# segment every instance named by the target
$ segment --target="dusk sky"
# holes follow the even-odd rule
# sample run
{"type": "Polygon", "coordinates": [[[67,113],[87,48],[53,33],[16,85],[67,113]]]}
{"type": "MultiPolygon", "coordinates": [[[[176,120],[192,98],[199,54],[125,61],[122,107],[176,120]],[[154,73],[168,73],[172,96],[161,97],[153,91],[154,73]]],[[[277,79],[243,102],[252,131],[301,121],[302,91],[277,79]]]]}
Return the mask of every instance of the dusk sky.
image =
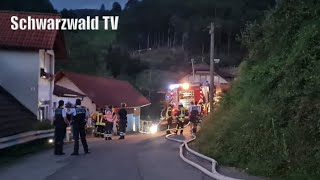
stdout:
{"type": "Polygon", "coordinates": [[[99,9],[102,4],[104,4],[106,8],[106,9],[110,9],[112,6],[113,2],[119,2],[121,5],[123,7],[127,1],[128,0],[50,0],[53,5],[55,9],[62,10],[63,8],[70,9],[99,9]]]}

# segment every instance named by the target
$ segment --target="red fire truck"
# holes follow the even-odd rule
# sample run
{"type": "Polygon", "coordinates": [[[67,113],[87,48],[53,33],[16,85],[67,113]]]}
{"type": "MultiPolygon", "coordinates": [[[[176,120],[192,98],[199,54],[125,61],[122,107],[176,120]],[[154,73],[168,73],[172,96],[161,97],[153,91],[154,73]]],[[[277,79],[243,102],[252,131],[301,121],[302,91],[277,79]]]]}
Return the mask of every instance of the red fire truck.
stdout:
{"type": "Polygon", "coordinates": [[[209,86],[205,85],[195,84],[184,83],[182,84],[174,84],[169,86],[169,90],[167,91],[166,100],[167,104],[172,104],[176,107],[182,102],[183,106],[188,108],[192,102],[197,103],[195,104],[202,103],[204,106],[204,110],[206,111],[208,102],[209,90],[209,86]]]}

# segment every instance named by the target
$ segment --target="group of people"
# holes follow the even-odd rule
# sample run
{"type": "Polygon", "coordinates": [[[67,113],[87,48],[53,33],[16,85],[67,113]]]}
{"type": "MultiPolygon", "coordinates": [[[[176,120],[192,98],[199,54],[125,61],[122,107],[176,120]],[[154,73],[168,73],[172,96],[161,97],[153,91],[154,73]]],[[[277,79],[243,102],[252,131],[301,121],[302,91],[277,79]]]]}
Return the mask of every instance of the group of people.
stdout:
{"type": "Polygon", "coordinates": [[[66,129],[68,126],[72,126],[73,135],[74,143],[74,149],[72,154],[70,155],[79,155],[79,135],[81,140],[85,154],[86,154],[90,153],[86,139],[85,127],[88,120],[89,114],[87,110],[84,106],[81,106],[81,100],[77,98],[75,105],[75,107],[71,108],[67,111],[64,106],[64,101],[60,100],[58,104],[58,108],[55,109],[55,118],[54,122],[55,130],[55,141],[54,154],[57,155],[64,155],[63,148],[64,139],[66,134],[66,129]]]}
{"type": "MultiPolygon", "coordinates": [[[[90,153],[86,139],[86,126],[90,117],[89,110],[85,107],[81,105],[81,100],[77,99],[74,107],[72,107],[68,103],[65,108],[64,100],[59,100],[58,106],[55,110],[55,117],[54,121],[55,131],[55,138],[54,155],[64,155],[63,148],[64,140],[66,133],[66,128],[71,125],[73,134],[74,144],[74,149],[72,155],[79,155],[79,136],[83,145],[84,153],[86,154],[90,153]]],[[[104,128],[105,140],[112,140],[112,132],[114,121],[117,116],[113,110],[113,106],[108,106],[103,112],[102,116],[100,118],[105,125],[104,128]]],[[[126,130],[127,122],[127,112],[125,108],[127,104],[121,104],[121,108],[118,113],[119,120],[119,124],[120,138],[118,139],[124,139],[126,130]]],[[[92,119],[95,124],[97,124],[96,120],[92,119]]]]}
{"type": "Polygon", "coordinates": [[[100,136],[105,138],[105,140],[112,140],[112,135],[114,124],[116,123],[117,134],[120,135],[120,139],[124,139],[125,137],[126,130],[127,124],[127,112],[125,108],[126,104],[122,103],[121,105],[121,109],[116,113],[111,105],[105,108],[97,108],[96,112],[92,113],[91,117],[93,125],[95,126],[95,134],[96,136],[100,136]]]}
{"type": "Polygon", "coordinates": [[[173,104],[169,104],[169,106],[162,112],[165,112],[165,118],[167,122],[167,128],[166,133],[169,134],[171,133],[172,126],[174,121],[176,121],[176,124],[175,133],[178,134],[179,129],[182,136],[184,126],[187,119],[188,118],[190,122],[191,126],[191,129],[192,133],[196,133],[197,129],[197,125],[199,120],[199,116],[201,112],[201,108],[194,103],[192,102],[189,108],[190,109],[185,108],[182,103],[179,103],[178,107],[175,111],[173,104]]]}

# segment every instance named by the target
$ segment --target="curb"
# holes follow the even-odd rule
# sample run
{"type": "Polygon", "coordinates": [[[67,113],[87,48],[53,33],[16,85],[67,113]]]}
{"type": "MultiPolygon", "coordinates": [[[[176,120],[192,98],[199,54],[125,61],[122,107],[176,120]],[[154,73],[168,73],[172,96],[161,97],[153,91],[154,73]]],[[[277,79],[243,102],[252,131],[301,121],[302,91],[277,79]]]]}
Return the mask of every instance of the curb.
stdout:
{"type": "Polygon", "coordinates": [[[187,141],[176,139],[172,137],[174,134],[168,134],[167,136],[166,134],[166,139],[177,142],[182,143],[180,146],[180,150],[179,154],[181,159],[185,162],[199,170],[210,177],[217,180],[241,180],[243,179],[238,179],[225,176],[217,172],[216,169],[217,161],[211,158],[197,152],[189,148],[188,144],[196,139],[196,137],[195,135],[191,135],[192,137],[191,139],[187,141]],[[206,160],[210,161],[212,165],[212,167],[211,171],[208,170],[204,168],[198,164],[186,158],[183,154],[183,149],[185,146],[186,150],[196,156],[206,160]]]}

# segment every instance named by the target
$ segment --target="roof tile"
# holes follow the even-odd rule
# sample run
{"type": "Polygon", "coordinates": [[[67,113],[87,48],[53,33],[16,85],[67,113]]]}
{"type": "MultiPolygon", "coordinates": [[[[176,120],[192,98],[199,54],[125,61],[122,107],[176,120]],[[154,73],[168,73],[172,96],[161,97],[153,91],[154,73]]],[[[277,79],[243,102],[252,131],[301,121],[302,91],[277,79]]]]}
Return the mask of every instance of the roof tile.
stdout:
{"type": "Polygon", "coordinates": [[[53,49],[58,30],[11,30],[11,16],[18,16],[20,20],[20,18],[27,18],[29,15],[33,18],[42,18],[40,19],[51,18],[56,19],[60,18],[60,15],[56,14],[39,13],[29,12],[2,11],[0,11],[0,47],[10,48],[31,49],[53,49]]]}

